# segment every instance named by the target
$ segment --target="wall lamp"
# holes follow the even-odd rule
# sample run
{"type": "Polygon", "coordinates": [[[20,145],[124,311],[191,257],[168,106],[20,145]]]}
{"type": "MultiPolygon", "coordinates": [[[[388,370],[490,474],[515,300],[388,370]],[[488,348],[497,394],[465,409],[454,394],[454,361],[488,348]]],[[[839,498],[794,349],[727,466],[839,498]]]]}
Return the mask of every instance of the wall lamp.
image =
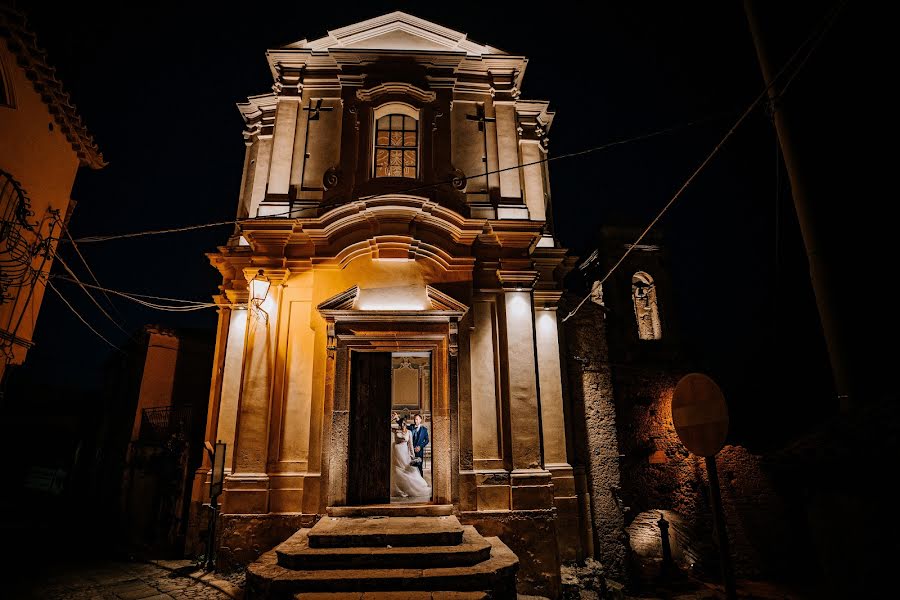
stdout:
{"type": "Polygon", "coordinates": [[[271,283],[269,279],[265,275],[263,269],[259,269],[257,274],[250,283],[251,287],[251,300],[254,306],[258,308],[266,299],[271,283]]]}

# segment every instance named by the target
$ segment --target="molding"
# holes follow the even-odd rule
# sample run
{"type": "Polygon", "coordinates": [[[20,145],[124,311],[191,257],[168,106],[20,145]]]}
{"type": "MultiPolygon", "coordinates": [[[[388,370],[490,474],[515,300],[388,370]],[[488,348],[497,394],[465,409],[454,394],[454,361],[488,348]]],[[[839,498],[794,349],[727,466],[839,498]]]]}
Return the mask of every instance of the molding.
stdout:
{"type": "Polygon", "coordinates": [[[511,270],[499,269],[496,271],[498,280],[505,291],[531,291],[539,276],[538,271],[526,270],[511,270]]]}
{"type": "MultiPolygon", "coordinates": [[[[506,54],[498,49],[467,40],[467,35],[400,11],[395,11],[387,14],[329,31],[327,36],[308,42],[304,40],[285,46],[285,48],[308,49],[315,51],[326,51],[330,49],[362,44],[375,38],[400,31],[434,45],[436,49],[460,51],[470,55],[495,54],[506,54]]],[[[388,42],[383,49],[373,45],[373,49],[394,50],[411,49],[406,45],[388,42]]]]}
{"type": "Polygon", "coordinates": [[[435,102],[436,98],[436,93],[432,91],[426,91],[410,83],[396,82],[390,82],[366,89],[360,89],[356,91],[356,96],[360,101],[371,102],[375,101],[378,97],[390,94],[398,94],[412,97],[422,103],[427,104],[435,102]]]}

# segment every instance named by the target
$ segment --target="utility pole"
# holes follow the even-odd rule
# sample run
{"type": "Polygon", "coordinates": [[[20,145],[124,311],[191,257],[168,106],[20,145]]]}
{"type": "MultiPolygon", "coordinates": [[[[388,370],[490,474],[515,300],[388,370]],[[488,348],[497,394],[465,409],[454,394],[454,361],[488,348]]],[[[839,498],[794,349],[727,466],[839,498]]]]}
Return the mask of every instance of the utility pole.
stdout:
{"type": "Polygon", "coordinates": [[[796,153],[796,141],[790,125],[789,111],[780,95],[784,80],[773,82],[775,76],[753,0],[744,0],[744,7],[764,81],[767,86],[771,111],[785,166],[791,185],[792,195],[810,270],[810,277],[828,353],[835,387],[842,412],[851,407],[851,386],[846,350],[840,328],[834,296],[834,287],[830,280],[832,273],[823,255],[823,247],[820,229],[822,219],[819,207],[809,196],[808,170],[802,166],[802,158],[796,153]]]}

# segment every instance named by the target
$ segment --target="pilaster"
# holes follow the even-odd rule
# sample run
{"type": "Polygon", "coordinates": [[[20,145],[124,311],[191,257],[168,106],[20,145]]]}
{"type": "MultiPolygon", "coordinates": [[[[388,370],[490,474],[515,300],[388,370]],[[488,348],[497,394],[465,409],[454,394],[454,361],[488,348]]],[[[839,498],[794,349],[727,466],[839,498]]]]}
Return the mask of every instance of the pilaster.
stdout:
{"type": "MultiPolygon", "coordinates": [[[[268,462],[270,415],[271,409],[275,355],[277,350],[277,313],[281,292],[281,284],[287,273],[283,270],[263,270],[271,283],[266,299],[257,306],[251,299],[249,304],[243,358],[243,365],[231,473],[225,478],[223,508],[225,512],[236,514],[266,513],[269,509],[269,476],[267,472],[268,462]]],[[[256,275],[258,268],[249,267],[243,272],[248,282],[256,275]]]]}
{"type": "Polygon", "coordinates": [[[553,502],[552,496],[551,473],[544,469],[541,448],[541,423],[532,296],[532,288],[537,278],[537,272],[529,270],[499,269],[497,275],[503,289],[504,329],[501,339],[502,352],[506,365],[504,376],[509,412],[511,443],[510,501],[512,510],[525,510],[551,507],[553,502]]]}

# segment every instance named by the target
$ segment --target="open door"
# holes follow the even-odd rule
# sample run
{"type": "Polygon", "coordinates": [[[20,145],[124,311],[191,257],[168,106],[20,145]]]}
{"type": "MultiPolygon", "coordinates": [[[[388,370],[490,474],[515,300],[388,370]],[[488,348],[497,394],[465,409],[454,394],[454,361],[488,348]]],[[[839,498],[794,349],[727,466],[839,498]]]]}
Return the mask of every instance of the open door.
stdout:
{"type": "Polygon", "coordinates": [[[389,419],[391,410],[391,352],[351,352],[350,423],[348,450],[348,465],[349,471],[347,497],[349,505],[381,504],[390,502],[391,428],[389,419]]]}

